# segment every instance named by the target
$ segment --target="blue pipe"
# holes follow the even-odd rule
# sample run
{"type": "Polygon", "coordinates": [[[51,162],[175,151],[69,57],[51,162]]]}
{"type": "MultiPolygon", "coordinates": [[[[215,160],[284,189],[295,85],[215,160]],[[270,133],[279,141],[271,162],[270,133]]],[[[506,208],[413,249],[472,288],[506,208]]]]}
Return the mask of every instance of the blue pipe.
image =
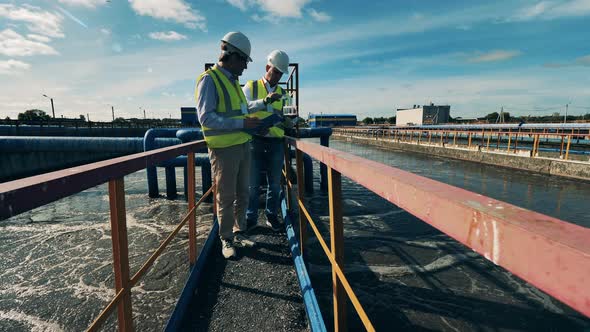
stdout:
{"type": "MultiPolygon", "coordinates": [[[[150,197],[159,197],[159,192],[156,167],[166,167],[166,174],[167,198],[172,199],[176,198],[176,185],[174,167],[183,167],[184,171],[184,188],[185,198],[188,198],[187,172],[186,168],[187,162],[187,156],[178,156],[178,157],[168,160],[154,166],[147,167],[148,193],[150,197]]],[[[148,151],[155,148],[156,137],[177,137],[174,140],[176,144],[202,139],[203,135],[200,129],[192,128],[179,129],[173,128],[167,128],[165,129],[151,129],[147,131],[144,137],[144,151],[148,151]]],[[[208,156],[197,155],[195,159],[195,165],[201,167],[202,185],[203,195],[207,192],[212,185],[211,176],[211,168],[208,156]]],[[[198,152],[207,152],[206,148],[195,151],[198,152]]],[[[209,203],[211,198],[206,198],[209,203]]]]}
{"type": "MultiPolygon", "coordinates": [[[[141,138],[130,138],[74,137],[30,137],[26,136],[12,137],[0,137],[0,182],[11,179],[38,174],[45,172],[127,155],[143,151],[141,138]]],[[[162,138],[155,141],[155,146],[162,147],[177,144],[178,140],[171,138],[162,138]]]]}
{"type": "MultiPolygon", "coordinates": [[[[212,185],[212,174],[210,161],[207,155],[205,156],[197,156],[195,162],[196,165],[200,165],[201,167],[202,186],[203,196],[207,192],[212,185]]],[[[176,135],[183,143],[196,140],[201,140],[204,138],[201,130],[194,128],[185,128],[177,131],[176,135]]],[[[184,171],[185,175],[184,179],[185,197],[187,197],[187,184],[186,167],[184,167],[184,171]]],[[[206,197],[205,202],[211,203],[213,195],[206,197]]],[[[197,150],[196,152],[200,152],[207,153],[209,149],[205,148],[197,150]]]]}
{"type": "MultiPolygon", "coordinates": [[[[147,151],[155,149],[155,141],[156,137],[176,137],[176,133],[178,129],[173,129],[167,128],[165,129],[150,129],[145,133],[143,143],[144,151],[147,151]]],[[[149,197],[154,198],[159,196],[159,191],[157,179],[157,175],[156,166],[150,166],[146,168],[147,175],[148,189],[148,193],[149,197]]]]}

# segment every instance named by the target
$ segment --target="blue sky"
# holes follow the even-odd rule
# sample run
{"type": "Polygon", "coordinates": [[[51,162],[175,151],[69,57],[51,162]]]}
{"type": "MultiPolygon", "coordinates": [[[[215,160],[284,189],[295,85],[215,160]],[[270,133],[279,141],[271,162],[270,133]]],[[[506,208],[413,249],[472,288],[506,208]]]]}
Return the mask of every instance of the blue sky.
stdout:
{"type": "Polygon", "coordinates": [[[89,115],[92,121],[111,120],[111,104],[119,117],[143,117],[143,108],[149,117],[179,117],[181,106],[194,106],[194,82],[206,62],[214,62],[219,52],[219,40],[227,31],[243,31],[251,40],[253,61],[240,80],[258,79],[263,73],[266,55],[274,49],[284,49],[300,67],[300,112],[305,117],[309,113],[353,113],[360,117],[393,116],[395,109],[424,103],[450,104],[452,117],[472,117],[497,111],[502,107],[516,115],[539,115],[565,111],[565,104],[569,104],[568,114],[590,114],[590,0],[436,1],[220,0],[191,1],[183,0],[66,0],[9,1],[0,5],[0,117],[15,117],[20,112],[34,107],[51,112],[49,101],[43,94],[54,98],[57,116],[89,115]]]}

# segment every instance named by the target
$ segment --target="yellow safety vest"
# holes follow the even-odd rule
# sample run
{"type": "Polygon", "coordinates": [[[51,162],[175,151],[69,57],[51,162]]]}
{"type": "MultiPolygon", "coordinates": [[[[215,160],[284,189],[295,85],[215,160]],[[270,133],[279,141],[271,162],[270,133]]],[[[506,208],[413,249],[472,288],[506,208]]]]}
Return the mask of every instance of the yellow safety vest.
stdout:
{"type": "MultiPolygon", "coordinates": [[[[250,89],[251,93],[251,99],[253,100],[262,99],[269,95],[264,82],[261,78],[260,80],[256,81],[251,80],[246,83],[250,89]]],[[[284,131],[281,127],[274,126],[269,129],[267,136],[272,137],[280,138],[284,137],[284,131]]],[[[279,100],[270,104],[274,110],[278,111],[279,114],[282,114],[282,110],[284,105],[284,100],[279,100]]],[[[252,115],[258,118],[263,119],[273,114],[272,112],[268,112],[265,108],[265,110],[261,110],[254,113],[252,115]]],[[[279,86],[277,85],[275,92],[280,94],[284,94],[284,90],[279,86]]]]}
{"type": "MultiPolygon", "coordinates": [[[[218,101],[216,109],[217,115],[224,118],[237,119],[244,119],[245,115],[242,113],[241,106],[242,102],[247,108],[247,101],[237,78],[233,85],[222,71],[215,65],[210,69],[202,73],[197,80],[197,86],[205,75],[209,75],[212,79],[215,85],[218,97],[218,101]]],[[[220,130],[206,127],[201,124],[203,134],[208,147],[213,148],[223,148],[238,145],[247,142],[251,139],[251,135],[241,129],[227,130],[228,129],[220,130]]],[[[198,103],[198,90],[196,87],[195,92],[195,97],[198,103]]]]}

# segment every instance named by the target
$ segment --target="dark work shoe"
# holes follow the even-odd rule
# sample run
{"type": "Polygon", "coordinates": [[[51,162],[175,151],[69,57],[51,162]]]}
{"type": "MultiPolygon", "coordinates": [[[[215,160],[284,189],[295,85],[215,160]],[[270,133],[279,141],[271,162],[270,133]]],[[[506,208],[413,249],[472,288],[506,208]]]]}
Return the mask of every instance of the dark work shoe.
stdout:
{"type": "Polygon", "coordinates": [[[247,233],[251,232],[262,225],[259,224],[255,221],[247,221],[246,224],[246,233],[247,233]]]}
{"type": "Polygon", "coordinates": [[[256,246],[256,242],[252,240],[247,236],[244,234],[240,232],[236,232],[235,234],[234,232],[234,242],[235,246],[246,248],[250,248],[256,246]]]}
{"type": "Polygon", "coordinates": [[[283,224],[279,222],[279,221],[276,217],[272,217],[268,216],[267,217],[266,225],[276,232],[281,231],[283,228],[283,224]]]}

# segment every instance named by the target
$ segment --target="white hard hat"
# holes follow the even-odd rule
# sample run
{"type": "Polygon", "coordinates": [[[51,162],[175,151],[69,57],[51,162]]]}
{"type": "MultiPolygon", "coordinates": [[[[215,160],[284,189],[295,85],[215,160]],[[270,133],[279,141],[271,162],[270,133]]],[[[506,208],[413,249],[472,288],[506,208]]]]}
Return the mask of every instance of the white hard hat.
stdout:
{"type": "Polygon", "coordinates": [[[284,51],[278,50],[273,50],[268,56],[267,58],[268,64],[276,68],[283,73],[283,74],[288,72],[289,61],[289,57],[288,56],[284,51]]]}
{"type": "Polygon", "coordinates": [[[229,32],[220,40],[225,42],[232,46],[238,50],[246,56],[249,62],[253,61],[250,57],[251,49],[251,45],[249,40],[243,33],[239,32],[229,32]]]}

